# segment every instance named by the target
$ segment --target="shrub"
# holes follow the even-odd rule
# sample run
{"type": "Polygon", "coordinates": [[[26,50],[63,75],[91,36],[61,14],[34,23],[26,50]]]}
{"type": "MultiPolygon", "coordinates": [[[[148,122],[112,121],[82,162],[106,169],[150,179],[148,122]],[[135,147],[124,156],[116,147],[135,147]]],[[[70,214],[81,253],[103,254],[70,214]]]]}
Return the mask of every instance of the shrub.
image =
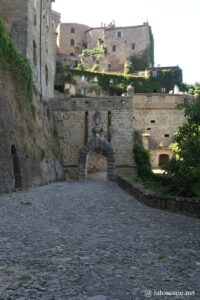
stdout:
{"type": "Polygon", "coordinates": [[[136,166],[138,174],[139,177],[144,178],[151,178],[153,177],[153,173],[151,169],[150,156],[150,152],[145,149],[144,149],[140,134],[138,131],[135,131],[134,134],[134,146],[133,150],[136,166]]]}

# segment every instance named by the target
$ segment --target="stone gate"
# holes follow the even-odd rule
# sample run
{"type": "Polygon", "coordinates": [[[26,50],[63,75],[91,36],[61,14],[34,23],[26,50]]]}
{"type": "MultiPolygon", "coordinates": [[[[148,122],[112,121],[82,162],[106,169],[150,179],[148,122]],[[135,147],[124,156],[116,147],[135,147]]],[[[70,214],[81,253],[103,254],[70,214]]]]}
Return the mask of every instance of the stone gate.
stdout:
{"type": "Polygon", "coordinates": [[[96,97],[94,98],[74,98],[58,99],[52,100],[51,106],[53,110],[56,124],[57,132],[63,159],[63,165],[66,178],[85,179],[87,175],[89,160],[88,158],[92,152],[93,160],[98,161],[101,155],[105,157],[107,162],[107,177],[112,181],[115,177],[116,170],[123,168],[134,168],[133,151],[133,126],[132,101],[132,97],[96,97]]]}

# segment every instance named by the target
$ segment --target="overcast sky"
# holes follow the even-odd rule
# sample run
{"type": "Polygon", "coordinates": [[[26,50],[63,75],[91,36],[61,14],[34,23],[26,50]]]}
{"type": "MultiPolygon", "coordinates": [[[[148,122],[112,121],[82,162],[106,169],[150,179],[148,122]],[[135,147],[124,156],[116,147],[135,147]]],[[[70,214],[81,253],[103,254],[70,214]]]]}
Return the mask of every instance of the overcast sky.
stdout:
{"type": "Polygon", "coordinates": [[[148,21],[151,27],[154,36],[155,52],[155,65],[170,66],[179,65],[183,70],[183,81],[189,83],[200,82],[200,0],[125,0],[121,1],[111,0],[102,0],[98,1],[92,0],[78,0],[74,1],[56,0],[53,4],[53,9],[61,13],[62,17],[61,19],[63,23],[73,22],[87,25],[93,27],[97,27],[104,23],[108,24],[114,19],[116,26],[130,26],[144,24],[142,23],[148,21]]]}

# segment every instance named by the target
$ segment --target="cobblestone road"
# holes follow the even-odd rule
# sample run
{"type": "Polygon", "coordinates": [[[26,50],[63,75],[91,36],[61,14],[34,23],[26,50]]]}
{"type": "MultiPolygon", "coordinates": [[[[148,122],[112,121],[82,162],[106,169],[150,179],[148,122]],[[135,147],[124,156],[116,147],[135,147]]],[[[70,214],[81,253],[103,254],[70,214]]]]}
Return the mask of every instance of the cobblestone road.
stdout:
{"type": "Polygon", "coordinates": [[[139,203],[118,187],[116,183],[99,180],[84,182],[73,182],[57,183],[35,188],[29,191],[0,195],[0,299],[29,300],[35,299],[60,300],[136,300],[153,299],[200,299],[200,220],[147,207],[139,203]],[[160,291],[167,292],[190,292],[191,296],[165,296],[157,295],[160,291]]]}

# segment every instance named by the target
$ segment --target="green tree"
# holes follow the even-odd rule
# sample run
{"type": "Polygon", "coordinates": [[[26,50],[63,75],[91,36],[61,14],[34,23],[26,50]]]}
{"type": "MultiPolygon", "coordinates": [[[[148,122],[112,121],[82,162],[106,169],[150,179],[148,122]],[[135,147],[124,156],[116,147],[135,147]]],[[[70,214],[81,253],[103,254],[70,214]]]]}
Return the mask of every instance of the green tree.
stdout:
{"type": "Polygon", "coordinates": [[[171,187],[178,195],[187,196],[200,196],[200,96],[191,104],[184,104],[186,120],[184,124],[180,127],[174,138],[174,142],[172,145],[172,149],[174,152],[174,156],[170,162],[167,168],[168,174],[173,177],[173,183],[171,187]]]}

